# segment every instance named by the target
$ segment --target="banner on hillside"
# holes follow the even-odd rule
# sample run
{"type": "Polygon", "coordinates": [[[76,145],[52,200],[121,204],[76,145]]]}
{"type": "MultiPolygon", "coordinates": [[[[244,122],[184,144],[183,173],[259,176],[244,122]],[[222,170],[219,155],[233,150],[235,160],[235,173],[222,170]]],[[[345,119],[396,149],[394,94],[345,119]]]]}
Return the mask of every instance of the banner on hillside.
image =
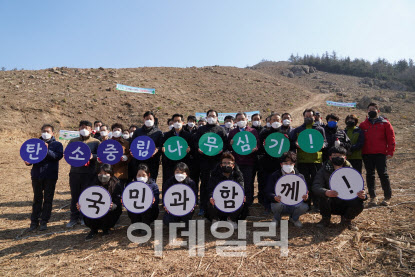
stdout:
{"type": "Polygon", "coordinates": [[[344,107],[356,107],[356,103],[346,103],[340,102],[326,101],[327,105],[329,106],[344,107]]]}
{"type": "Polygon", "coordinates": [[[116,87],[117,90],[129,92],[138,93],[155,94],[155,89],[147,88],[141,88],[128,86],[120,84],[117,84],[116,87]]]}
{"type": "MultiPolygon", "coordinates": [[[[234,117],[236,116],[237,112],[233,113],[218,113],[218,119],[219,123],[224,123],[224,118],[229,115],[233,116],[234,117]]],[[[257,111],[252,111],[250,112],[245,112],[248,118],[248,121],[251,121],[252,114],[253,115],[261,112],[257,111]]],[[[206,113],[196,113],[196,115],[195,115],[198,121],[201,117],[206,117],[206,113]]]]}
{"type": "Polygon", "coordinates": [[[59,133],[59,139],[62,140],[70,140],[72,139],[80,136],[79,133],[79,131],[60,130],[59,133]]]}

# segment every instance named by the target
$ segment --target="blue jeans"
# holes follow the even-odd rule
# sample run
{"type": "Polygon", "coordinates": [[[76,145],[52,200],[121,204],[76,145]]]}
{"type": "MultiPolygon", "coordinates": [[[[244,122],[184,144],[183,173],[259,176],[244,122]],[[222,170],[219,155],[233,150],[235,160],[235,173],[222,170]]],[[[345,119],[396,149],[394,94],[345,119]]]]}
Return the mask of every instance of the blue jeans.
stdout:
{"type": "Polygon", "coordinates": [[[281,215],[288,215],[295,221],[297,221],[302,214],[306,213],[308,209],[308,205],[304,202],[302,202],[297,205],[293,206],[286,205],[282,203],[271,203],[271,209],[273,213],[275,221],[280,221],[281,219],[281,215]]]}

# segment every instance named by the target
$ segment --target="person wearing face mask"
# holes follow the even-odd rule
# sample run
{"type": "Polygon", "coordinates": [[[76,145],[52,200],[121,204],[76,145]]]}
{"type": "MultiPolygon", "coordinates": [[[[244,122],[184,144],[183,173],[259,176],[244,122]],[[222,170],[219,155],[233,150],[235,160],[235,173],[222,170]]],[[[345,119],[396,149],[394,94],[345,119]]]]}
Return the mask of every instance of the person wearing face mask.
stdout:
{"type": "Polygon", "coordinates": [[[111,126],[112,133],[113,135],[112,139],[120,143],[123,149],[123,156],[122,156],[120,161],[112,166],[112,169],[114,173],[114,176],[119,179],[121,187],[124,189],[128,182],[128,165],[132,158],[132,157],[130,153],[130,144],[127,137],[127,140],[123,138],[122,131],[124,129],[123,125],[119,123],[116,123],[111,126]]]}
{"type": "Polygon", "coordinates": [[[315,153],[308,153],[304,151],[299,147],[298,142],[298,137],[301,132],[307,129],[313,129],[318,131],[322,134],[324,141],[323,145],[323,149],[327,147],[327,142],[324,128],[318,124],[314,123],[315,117],[315,111],[312,109],[306,109],[303,113],[304,120],[304,124],[296,128],[291,132],[289,136],[291,145],[291,149],[296,149],[297,153],[297,167],[299,171],[304,177],[308,187],[309,193],[308,203],[311,209],[311,201],[313,204],[313,209],[318,210],[319,201],[318,200],[311,189],[313,182],[314,178],[318,171],[322,167],[323,157],[322,150],[321,150],[315,153]]]}
{"type": "Polygon", "coordinates": [[[291,126],[292,118],[290,114],[286,112],[287,113],[283,113],[281,117],[282,123],[281,127],[280,128],[280,132],[289,136],[292,130],[294,130],[295,129],[291,126]]]}
{"type": "Polygon", "coordinates": [[[173,122],[171,118],[167,120],[168,130],[171,131],[174,127],[173,126],[173,122]]]}
{"type": "Polygon", "coordinates": [[[335,146],[329,149],[329,159],[324,163],[322,167],[317,173],[314,180],[312,188],[313,193],[319,198],[319,203],[320,213],[322,217],[321,221],[317,225],[317,227],[329,227],[330,223],[331,215],[341,215],[341,224],[351,230],[358,230],[358,227],[351,221],[363,211],[364,206],[362,202],[368,199],[364,190],[357,192],[357,198],[350,200],[343,200],[337,197],[339,192],[330,189],[330,178],[333,172],[338,169],[344,167],[351,167],[351,164],[346,159],[347,150],[340,146],[335,146]]]}
{"type": "MultiPolygon", "coordinates": [[[[40,226],[39,230],[42,231],[47,230],[47,224],[51,216],[53,199],[59,170],[59,161],[63,156],[63,145],[54,138],[54,127],[49,124],[44,124],[41,129],[41,135],[40,139],[45,142],[45,147],[47,147],[47,156],[40,162],[33,165],[31,171],[32,186],[34,195],[32,204],[31,223],[28,231],[35,231],[39,226],[39,218],[40,220],[40,226]]],[[[32,164],[25,162],[26,166],[31,166],[32,164]]]]}
{"type": "Polygon", "coordinates": [[[394,130],[390,122],[385,118],[379,115],[379,109],[376,103],[369,103],[367,111],[369,116],[359,126],[363,133],[365,138],[362,150],[362,156],[366,171],[366,181],[370,197],[370,205],[377,205],[377,200],[375,188],[375,170],[377,171],[384,194],[384,199],[380,204],[384,206],[389,206],[392,194],[390,181],[387,169],[387,161],[393,157],[395,150],[395,135],[394,130]]]}
{"type": "MultiPolygon", "coordinates": [[[[151,206],[148,210],[143,213],[139,214],[128,212],[128,216],[130,219],[132,224],[139,222],[142,222],[149,225],[156,220],[159,214],[159,204],[160,200],[159,193],[160,195],[158,186],[151,177],[150,173],[149,168],[146,164],[138,164],[138,171],[136,177],[134,181],[142,182],[145,183],[152,189],[154,197],[153,198],[153,202],[151,206]]],[[[141,236],[146,234],[144,230],[140,230],[141,236]]]]}
{"type": "Polygon", "coordinates": [[[127,141],[129,142],[130,140],[130,134],[128,130],[126,129],[124,130],[123,130],[122,134],[122,138],[127,141]]]}
{"type": "Polygon", "coordinates": [[[232,213],[223,213],[215,206],[215,202],[213,198],[213,192],[216,186],[223,181],[230,180],[236,182],[244,188],[244,181],[243,174],[235,163],[235,159],[233,155],[228,152],[224,152],[221,157],[220,162],[211,173],[211,177],[209,181],[208,192],[209,200],[208,207],[208,211],[205,217],[210,220],[213,224],[217,221],[228,221],[236,230],[238,227],[237,220],[242,220],[246,218],[247,212],[246,200],[246,196],[245,196],[243,205],[237,210],[232,213]]]}
{"type": "Polygon", "coordinates": [[[256,159],[257,152],[260,146],[259,141],[259,137],[257,131],[253,128],[248,126],[248,118],[245,112],[240,112],[236,114],[235,119],[238,127],[232,130],[231,131],[228,136],[229,146],[228,144],[228,149],[233,149],[232,146],[238,142],[233,139],[238,132],[245,131],[252,133],[256,139],[256,146],[249,155],[240,155],[232,150],[232,154],[235,159],[235,161],[243,175],[244,183],[244,187],[246,198],[246,202],[247,208],[251,206],[253,202],[254,196],[254,166],[256,159]]]}
{"type": "Polygon", "coordinates": [[[235,128],[234,123],[235,125],[234,118],[234,117],[230,115],[226,115],[228,116],[225,116],[224,120],[224,124],[223,126],[225,130],[227,135],[229,135],[230,131],[234,129],[235,128]]]}
{"type": "Polygon", "coordinates": [[[176,164],[183,162],[189,165],[189,158],[190,146],[192,142],[192,137],[190,133],[184,130],[183,125],[183,115],[179,114],[174,114],[171,119],[173,123],[173,129],[168,132],[164,133],[162,141],[162,162],[163,166],[162,170],[163,174],[163,184],[170,178],[174,176],[174,172],[176,164]],[[170,160],[165,154],[165,150],[164,144],[167,140],[174,136],[178,136],[182,138],[186,141],[188,145],[188,149],[182,149],[187,153],[185,157],[180,160],[170,160]]]}
{"type": "Polygon", "coordinates": [[[195,116],[191,115],[190,114],[187,118],[187,124],[183,126],[184,130],[192,134],[196,133],[198,127],[197,125],[197,121],[195,116]]]}
{"type": "Polygon", "coordinates": [[[323,162],[327,160],[329,155],[328,154],[328,149],[329,149],[334,146],[339,146],[344,147],[348,152],[351,146],[351,143],[349,138],[344,130],[339,128],[338,125],[339,118],[337,115],[333,114],[328,114],[326,117],[327,124],[323,126],[325,132],[327,143],[327,147],[323,149],[323,162]]]}
{"type": "MultiPolygon", "coordinates": [[[[131,141],[134,141],[135,138],[139,136],[148,136],[154,141],[156,148],[151,158],[147,159],[146,163],[149,167],[151,175],[155,182],[157,182],[158,173],[159,169],[161,152],[163,133],[157,126],[158,121],[153,112],[148,111],[144,113],[143,118],[144,124],[141,128],[137,129],[134,133],[131,141]]],[[[129,173],[129,180],[134,179],[137,173],[137,169],[140,161],[134,158],[130,163],[132,164],[132,169],[129,173]]]]}
{"type": "Polygon", "coordinates": [[[100,141],[102,142],[103,141],[110,139],[109,136],[109,132],[108,127],[109,129],[108,125],[104,124],[102,124],[101,128],[100,126],[100,131],[98,134],[97,132],[98,136],[99,137],[94,136],[94,138],[96,138],[100,141]]]}
{"type": "Polygon", "coordinates": [[[128,130],[129,134],[129,140],[131,144],[132,138],[133,136],[135,131],[138,129],[138,126],[134,125],[131,125],[128,130]]]}
{"type": "MultiPolygon", "coordinates": [[[[264,150],[259,144],[259,148],[256,152],[254,165],[253,170],[252,181],[253,185],[255,182],[255,178],[257,175],[257,181],[259,184],[260,180],[263,180],[263,171],[261,166],[260,165],[260,160],[261,162],[264,156],[264,150]]],[[[262,124],[262,116],[259,114],[253,114],[251,118],[252,120],[252,128],[253,128],[257,131],[258,137],[258,141],[260,144],[260,133],[265,129],[266,129],[262,124]]]]}
{"type": "Polygon", "coordinates": [[[91,136],[92,127],[92,123],[84,120],[79,123],[79,128],[80,136],[69,141],[69,144],[75,142],[79,141],[85,143],[90,148],[91,152],[90,160],[83,166],[79,167],[71,166],[69,177],[69,182],[71,194],[71,211],[70,220],[65,227],[70,228],[74,226],[79,222],[84,225],[83,216],[79,211],[76,206],[76,204],[82,191],[94,180],[96,174],[97,162],[97,152],[100,141],[96,139],[91,136]]]}
{"type": "Polygon", "coordinates": [[[348,152],[347,156],[347,160],[352,164],[353,168],[357,170],[362,175],[362,148],[364,144],[364,139],[365,141],[364,135],[361,129],[357,127],[358,119],[356,115],[351,114],[346,117],[345,122],[347,127],[346,127],[345,131],[351,142],[351,146],[348,152]]]}
{"type": "Polygon", "coordinates": [[[207,117],[207,123],[205,126],[199,127],[196,133],[193,138],[194,139],[193,144],[194,148],[197,149],[199,156],[200,178],[200,205],[199,216],[203,216],[206,210],[209,199],[207,189],[211,171],[218,164],[220,160],[220,156],[222,152],[226,151],[227,141],[227,136],[226,132],[224,128],[218,125],[218,113],[214,110],[210,110],[206,113],[207,117]],[[222,139],[223,143],[223,148],[221,152],[214,156],[210,156],[203,154],[199,147],[199,141],[203,134],[210,133],[211,132],[217,134],[222,139]]]}
{"type": "Polygon", "coordinates": [[[260,149],[261,153],[264,153],[262,158],[259,162],[262,172],[262,179],[258,179],[258,202],[262,204],[265,210],[265,214],[269,214],[271,211],[271,204],[266,196],[265,190],[267,181],[273,172],[280,169],[280,163],[279,158],[272,157],[266,152],[264,147],[266,138],[273,133],[281,132],[281,117],[279,113],[275,113],[270,116],[270,120],[271,128],[265,129],[261,132],[259,136],[260,144],[260,149]]]}
{"type": "MultiPolygon", "coordinates": [[[[96,219],[85,217],[84,220],[86,226],[90,228],[90,232],[88,234],[85,239],[87,241],[91,240],[97,235],[99,230],[103,231],[102,235],[104,236],[109,235],[109,229],[114,227],[116,223],[119,219],[121,215],[122,211],[122,205],[121,201],[122,189],[118,179],[114,176],[113,171],[111,165],[107,164],[102,164],[99,169],[99,172],[96,177],[95,181],[88,186],[100,186],[104,188],[108,191],[111,196],[112,202],[110,206],[110,209],[106,215],[100,218],[96,219]]],[[[79,212],[81,208],[77,201],[76,206],[79,212]]]]}
{"type": "MultiPolygon", "coordinates": [[[[190,175],[189,167],[185,163],[181,162],[175,165],[174,172],[174,176],[170,177],[162,186],[162,192],[163,200],[166,191],[172,186],[176,184],[184,184],[189,186],[197,196],[197,190],[195,182],[189,177],[190,175]]],[[[165,206],[164,207],[165,212],[163,218],[163,223],[167,225],[170,223],[185,222],[186,226],[192,218],[194,213],[194,209],[188,214],[184,216],[177,216],[170,214],[167,210],[165,206]]]]}
{"type": "Polygon", "coordinates": [[[323,127],[325,126],[325,125],[322,119],[321,118],[321,114],[318,110],[317,112],[316,110],[315,115],[314,123],[323,127]]]}
{"type": "Polygon", "coordinates": [[[262,116],[260,114],[256,113],[257,114],[253,114],[251,118],[252,122],[252,128],[253,128],[257,131],[258,135],[264,128],[262,125],[262,116]]]}
{"type": "Polygon", "coordinates": [[[207,118],[201,117],[198,122],[198,128],[202,127],[200,126],[205,126],[207,124],[206,119],[207,118]]]}
{"type": "Polygon", "coordinates": [[[275,186],[278,180],[282,177],[287,174],[294,174],[304,178],[304,176],[295,168],[295,164],[297,160],[297,156],[294,152],[290,151],[283,154],[280,159],[281,163],[280,162],[281,169],[274,172],[267,181],[266,194],[267,197],[271,203],[271,210],[274,217],[274,221],[278,226],[281,220],[281,216],[285,214],[290,216],[289,222],[293,223],[294,226],[301,228],[302,224],[299,218],[302,214],[305,214],[308,210],[308,204],[305,202],[308,198],[308,193],[302,196],[303,201],[297,205],[293,206],[286,205],[281,202],[281,196],[277,196],[275,193],[275,186]]]}
{"type": "Polygon", "coordinates": [[[98,120],[96,121],[94,121],[94,129],[92,131],[93,136],[94,134],[94,138],[98,139],[100,135],[101,127],[103,125],[102,121],[98,120]]]}
{"type": "Polygon", "coordinates": [[[265,125],[264,129],[270,129],[271,127],[271,122],[270,124],[271,116],[268,116],[265,121],[266,121],[266,125],[265,125]]]}

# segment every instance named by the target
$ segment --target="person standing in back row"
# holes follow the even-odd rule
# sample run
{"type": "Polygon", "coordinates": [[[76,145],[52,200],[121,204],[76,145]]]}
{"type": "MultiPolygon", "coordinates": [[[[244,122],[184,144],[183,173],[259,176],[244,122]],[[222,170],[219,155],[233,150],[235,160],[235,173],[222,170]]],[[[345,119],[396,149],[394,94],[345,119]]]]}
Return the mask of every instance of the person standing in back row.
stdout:
{"type": "Polygon", "coordinates": [[[383,117],[379,116],[379,109],[376,103],[370,103],[367,110],[368,116],[365,121],[360,124],[359,127],[364,134],[365,138],[364,145],[362,151],[362,156],[366,171],[366,180],[370,198],[370,205],[376,205],[377,201],[375,189],[375,169],[379,176],[384,195],[384,199],[381,203],[384,207],[389,205],[392,194],[389,176],[387,170],[387,160],[393,157],[395,149],[395,135],[394,130],[390,122],[383,117]]]}
{"type": "Polygon", "coordinates": [[[79,127],[80,137],[74,138],[70,140],[69,144],[75,142],[79,141],[87,144],[91,151],[90,159],[84,166],[78,167],[71,166],[69,176],[69,180],[71,195],[71,213],[70,220],[65,227],[70,228],[76,225],[80,221],[81,225],[84,225],[84,222],[82,214],[79,211],[76,205],[78,201],[79,197],[83,190],[89,186],[94,179],[96,175],[97,153],[98,148],[100,141],[92,137],[92,123],[84,120],[80,122],[79,127]]]}
{"type": "Polygon", "coordinates": [[[221,153],[226,151],[227,140],[227,136],[226,132],[224,128],[218,125],[218,113],[214,110],[209,110],[206,115],[207,115],[207,124],[203,126],[199,127],[194,137],[193,146],[194,144],[195,149],[198,149],[199,156],[200,172],[200,178],[201,182],[200,187],[200,207],[199,216],[203,216],[206,210],[209,199],[207,190],[210,177],[211,170],[213,170],[220,161],[221,153]],[[207,133],[214,133],[218,135],[222,139],[224,148],[217,155],[213,156],[209,156],[203,153],[203,152],[199,147],[199,141],[202,136],[207,133]]]}

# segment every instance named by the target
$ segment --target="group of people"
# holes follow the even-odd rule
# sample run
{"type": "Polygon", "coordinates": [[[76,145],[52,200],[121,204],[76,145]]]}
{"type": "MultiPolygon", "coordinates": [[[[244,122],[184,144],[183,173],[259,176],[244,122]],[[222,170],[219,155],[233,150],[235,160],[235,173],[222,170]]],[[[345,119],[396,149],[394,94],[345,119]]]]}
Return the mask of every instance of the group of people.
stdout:
{"type": "MultiPolygon", "coordinates": [[[[379,175],[384,195],[381,205],[389,205],[392,194],[387,168],[387,160],[393,156],[395,149],[395,135],[390,122],[379,114],[379,107],[374,102],[367,107],[367,118],[360,124],[356,115],[350,114],[345,119],[346,128],[342,129],[338,126],[340,119],[336,114],[328,114],[324,123],[319,112],[309,109],[303,111],[304,123],[296,128],[291,126],[292,118],[289,113],[274,113],[265,118],[260,114],[252,114],[250,126],[245,112],[238,112],[235,117],[229,116],[225,117],[223,126],[219,125],[218,114],[215,110],[209,110],[204,118],[197,120],[195,116],[188,116],[187,120],[180,114],[175,114],[166,122],[170,130],[164,133],[158,128],[159,123],[155,115],[149,111],[144,113],[141,127],[133,125],[126,128],[118,122],[110,126],[98,121],[81,121],[79,125],[80,136],[68,142],[80,141],[87,144],[91,151],[91,157],[86,165],[79,167],[71,166],[69,177],[71,196],[71,215],[67,228],[83,223],[92,229],[86,239],[92,239],[102,228],[104,236],[116,224],[122,212],[122,191],[131,181],[139,181],[147,183],[153,191],[154,197],[151,208],[141,214],[127,213],[132,223],[141,222],[149,224],[159,217],[160,196],[158,181],[159,167],[162,163],[162,197],[169,187],[181,183],[190,186],[198,197],[199,216],[204,216],[211,221],[226,220],[236,229],[238,220],[244,220],[249,214],[249,208],[254,202],[254,181],[257,177],[258,189],[258,201],[264,208],[264,213],[272,213],[277,226],[283,214],[288,214],[292,223],[297,227],[303,227],[299,217],[311,209],[319,211],[323,219],[316,226],[325,227],[330,225],[331,214],[341,215],[342,223],[350,229],[358,229],[352,221],[363,209],[363,201],[368,198],[364,190],[359,191],[356,198],[352,200],[343,200],[337,197],[337,192],[330,189],[330,176],[336,170],[343,167],[352,167],[361,173],[364,163],[366,171],[366,182],[370,199],[369,205],[378,205],[375,187],[375,169],[379,175]],[[108,190],[112,198],[111,210],[103,217],[99,219],[84,218],[80,212],[78,199],[83,190],[92,185],[99,185],[108,190]],[[235,181],[244,188],[245,197],[243,205],[234,213],[225,213],[216,208],[212,194],[215,187],[221,182],[227,180],[235,181]],[[287,174],[297,174],[306,181],[308,191],[299,205],[291,206],[281,203],[281,197],[275,194],[274,188],[277,180],[287,174]],[[99,143],[112,138],[119,142],[123,148],[123,155],[120,161],[112,166],[101,162],[97,155],[99,143]],[[313,153],[306,152],[301,149],[297,140],[300,133],[308,129],[314,129],[321,133],[325,143],[320,151],[313,153]],[[281,133],[290,140],[290,150],[278,158],[269,155],[264,147],[266,137],[276,132],[281,133]],[[129,146],[135,138],[140,136],[148,136],[154,141],[156,148],[150,159],[143,161],[134,158],[129,146]],[[165,154],[164,142],[172,136],[179,136],[188,143],[187,155],[179,160],[171,160],[165,154]],[[233,150],[234,136],[241,131],[251,132],[256,139],[257,145],[249,155],[240,155],[233,150]],[[223,140],[223,150],[216,155],[212,156],[204,154],[197,143],[205,133],[215,133],[223,140]]],[[[53,125],[45,124],[41,130],[41,138],[48,148],[47,157],[41,162],[33,165],[31,174],[34,194],[33,206],[29,231],[37,229],[46,231],[51,214],[53,197],[59,169],[59,161],[63,156],[63,145],[55,139],[53,125]]],[[[192,218],[194,211],[183,217],[174,216],[166,210],[163,217],[164,224],[182,221],[187,222],[192,218]]]]}

